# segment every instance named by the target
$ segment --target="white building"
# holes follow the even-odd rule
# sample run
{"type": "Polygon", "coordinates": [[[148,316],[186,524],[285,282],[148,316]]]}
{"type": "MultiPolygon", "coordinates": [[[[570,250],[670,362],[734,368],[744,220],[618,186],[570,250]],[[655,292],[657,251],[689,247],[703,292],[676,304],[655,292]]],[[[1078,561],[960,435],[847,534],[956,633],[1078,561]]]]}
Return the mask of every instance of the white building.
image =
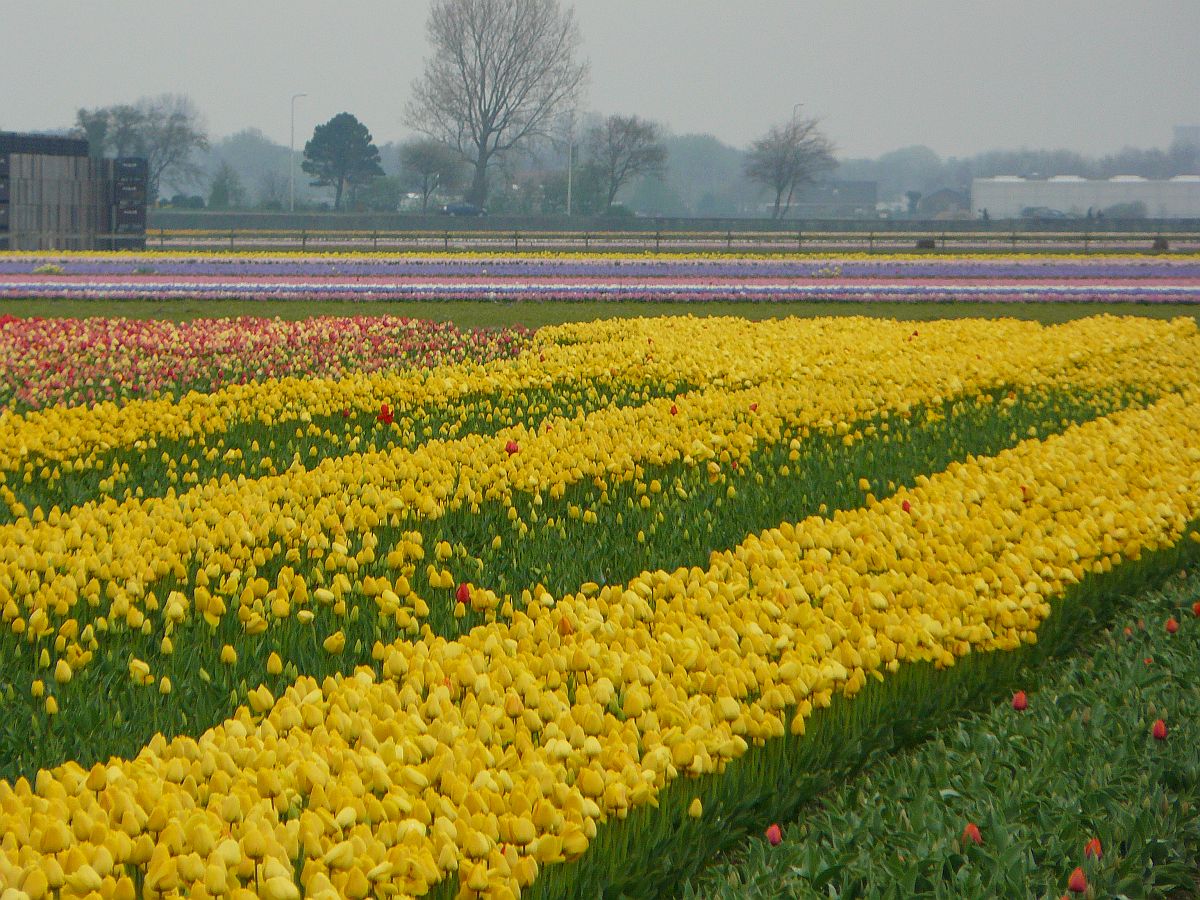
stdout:
{"type": "Polygon", "coordinates": [[[1200,218],[1200,175],[1183,175],[1167,180],[1150,180],[1137,176],[1119,176],[1106,180],[1090,180],[1075,176],[1058,176],[1045,179],[1025,179],[1014,175],[973,180],[971,199],[973,213],[978,217],[985,208],[992,219],[1022,218],[1026,210],[1038,210],[1040,215],[1062,214],[1083,217],[1089,209],[1095,212],[1106,211],[1117,205],[1142,204],[1146,217],[1160,219],[1200,218]]]}

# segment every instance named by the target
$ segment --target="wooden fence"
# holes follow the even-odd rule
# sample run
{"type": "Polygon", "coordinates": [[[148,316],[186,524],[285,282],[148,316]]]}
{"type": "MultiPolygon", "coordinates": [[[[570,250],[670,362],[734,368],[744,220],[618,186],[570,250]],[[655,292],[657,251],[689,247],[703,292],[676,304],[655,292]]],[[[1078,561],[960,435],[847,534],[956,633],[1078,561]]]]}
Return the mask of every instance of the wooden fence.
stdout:
{"type": "Polygon", "coordinates": [[[555,231],[537,230],[489,231],[431,230],[203,230],[155,229],[146,232],[146,248],[164,250],[258,251],[497,252],[511,253],[532,252],[787,253],[802,252],[974,252],[978,253],[1045,252],[1066,253],[1200,251],[1200,232],[1138,232],[950,231],[872,232],[850,231],[555,231]]]}

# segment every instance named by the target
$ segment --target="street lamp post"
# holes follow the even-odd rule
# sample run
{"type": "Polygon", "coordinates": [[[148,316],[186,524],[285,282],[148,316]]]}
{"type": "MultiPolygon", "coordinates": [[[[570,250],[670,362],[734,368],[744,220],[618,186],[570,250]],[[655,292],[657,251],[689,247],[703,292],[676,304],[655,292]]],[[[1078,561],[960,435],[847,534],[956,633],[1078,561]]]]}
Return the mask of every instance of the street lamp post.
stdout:
{"type": "Polygon", "coordinates": [[[298,93],[291,96],[291,118],[289,148],[289,212],[294,212],[294,170],[295,166],[294,155],[295,106],[295,101],[300,98],[307,97],[307,93],[298,93]]]}
{"type": "Polygon", "coordinates": [[[573,162],[573,134],[568,143],[568,160],[567,183],[566,214],[569,219],[572,211],[573,162]]]}
{"type": "MultiPolygon", "coordinates": [[[[795,185],[794,177],[789,188],[787,201],[782,218],[786,218],[790,213],[795,185]]],[[[796,126],[798,111],[803,104],[799,102],[794,104],[791,119],[791,126],[794,131],[796,126]]]]}
{"type": "Polygon", "coordinates": [[[567,181],[566,214],[569,219],[572,212],[573,186],[573,162],[574,140],[574,127],[575,109],[568,112],[568,142],[567,181]]]}

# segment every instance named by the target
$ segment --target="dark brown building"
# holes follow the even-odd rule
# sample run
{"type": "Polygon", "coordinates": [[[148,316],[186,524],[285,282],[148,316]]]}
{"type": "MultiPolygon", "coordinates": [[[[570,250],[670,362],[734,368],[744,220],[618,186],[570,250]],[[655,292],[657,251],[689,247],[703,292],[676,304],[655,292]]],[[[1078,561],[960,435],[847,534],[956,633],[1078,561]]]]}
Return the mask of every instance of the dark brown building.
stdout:
{"type": "Polygon", "coordinates": [[[140,158],[96,159],[89,157],[87,141],[70,138],[0,132],[0,250],[77,250],[138,248],[145,245],[147,162],[140,158]]]}

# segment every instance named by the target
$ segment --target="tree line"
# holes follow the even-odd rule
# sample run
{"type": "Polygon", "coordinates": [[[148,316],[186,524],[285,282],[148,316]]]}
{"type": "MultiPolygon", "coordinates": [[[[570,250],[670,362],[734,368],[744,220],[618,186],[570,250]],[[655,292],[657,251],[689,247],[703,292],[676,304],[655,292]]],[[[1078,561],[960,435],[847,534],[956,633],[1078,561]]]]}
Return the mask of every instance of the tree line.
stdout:
{"type": "MultiPolygon", "coordinates": [[[[588,73],[575,16],[557,0],[434,0],[426,26],[431,54],[404,110],[404,121],[419,136],[395,148],[379,148],[365,124],[346,111],[317,126],[303,149],[302,170],[310,179],[306,186],[329,189],[333,208],[397,209],[402,191],[415,195],[422,213],[438,198],[462,196],[468,209],[483,210],[493,198],[509,212],[612,214],[632,186],[660,211],[718,215],[744,213],[748,192],[766,193],[771,214],[785,218],[799,189],[836,169],[840,178],[877,181],[883,199],[905,195],[914,211],[922,195],[946,186],[967,191],[971,178],[997,174],[1171,177],[1200,167],[1200,150],[1182,146],[1163,151],[1130,150],[1097,160],[1064,151],[1022,151],[943,160],[926,147],[908,147],[873,160],[834,160],[835,148],[816,120],[794,111],[741,151],[700,135],[691,141],[669,140],[660,125],[634,115],[590,116],[576,135],[579,101],[588,73]],[[680,197],[680,179],[707,170],[721,170],[726,184],[699,189],[698,197],[680,197]],[[510,191],[522,163],[540,176],[516,199],[510,191]],[[698,165],[695,156],[706,152],[712,165],[698,165]],[[384,175],[389,160],[402,175],[384,175]],[[667,186],[668,163],[675,176],[667,186]]],[[[188,97],[168,94],[77,113],[76,130],[89,139],[94,154],[143,156],[149,160],[151,198],[165,197],[164,186],[197,184],[202,173],[196,159],[210,149],[202,116],[188,97]]],[[[264,208],[281,208],[288,196],[289,153],[251,130],[229,138],[262,159],[256,202],[264,208]]],[[[246,205],[249,192],[236,168],[223,158],[211,164],[208,205],[222,209],[246,205]]],[[[202,205],[205,198],[176,195],[174,202],[202,205]]]]}
{"type": "MultiPolygon", "coordinates": [[[[589,65],[580,58],[581,36],[573,13],[557,0],[433,0],[426,28],[432,53],[405,109],[405,122],[422,137],[401,146],[400,161],[426,212],[432,195],[462,188],[465,202],[481,212],[487,204],[493,172],[513,154],[566,143],[568,158],[568,206],[581,213],[612,213],[620,191],[637,177],[663,175],[668,161],[661,126],[634,115],[610,115],[589,126],[582,136],[580,166],[575,167],[574,121],[589,65]]],[[[193,155],[209,146],[203,120],[191,101],[176,94],[78,112],[76,125],[97,154],[145,156],[150,162],[150,195],[157,199],[165,177],[186,184],[197,176],[193,155]]],[[[334,209],[342,209],[344,198],[359,199],[384,175],[380,152],[366,126],[347,111],[317,126],[304,147],[301,171],[312,177],[311,186],[331,188],[334,209]]],[[[780,213],[782,196],[834,166],[831,144],[819,133],[816,121],[794,119],[772,129],[749,149],[745,175],[774,191],[776,216],[780,213]]],[[[244,201],[245,189],[232,166],[222,163],[212,177],[210,204],[232,206],[244,201]]]]}

